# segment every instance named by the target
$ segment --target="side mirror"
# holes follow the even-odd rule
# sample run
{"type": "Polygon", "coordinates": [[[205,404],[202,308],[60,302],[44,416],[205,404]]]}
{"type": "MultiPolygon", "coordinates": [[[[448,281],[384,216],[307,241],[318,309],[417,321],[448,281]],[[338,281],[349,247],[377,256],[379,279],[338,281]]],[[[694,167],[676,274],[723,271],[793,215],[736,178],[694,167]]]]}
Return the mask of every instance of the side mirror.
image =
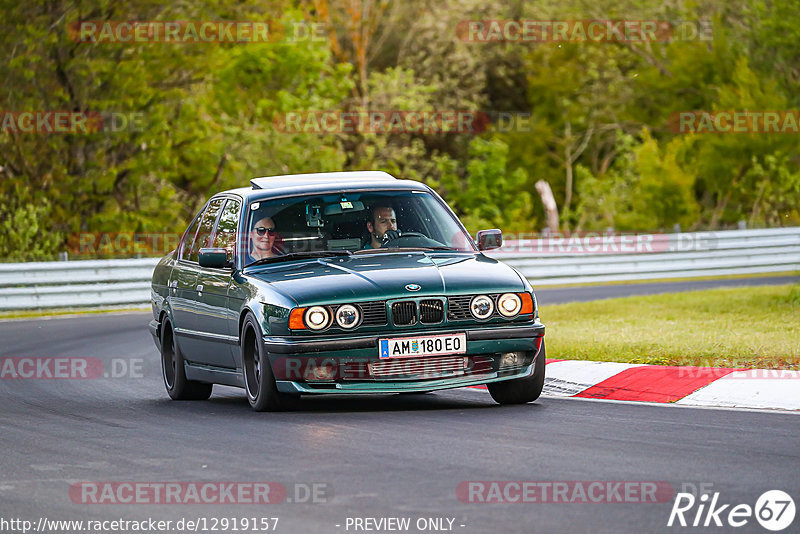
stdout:
{"type": "Polygon", "coordinates": [[[201,267],[216,268],[224,268],[231,267],[232,265],[228,258],[227,250],[223,248],[201,248],[199,251],[199,264],[201,267]]]}
{"type": "Polygon", "coordinates": [[[483,251],[488,250],[496,249],[501,247],[503,243],[502,230],[496,229],[479,230],[476,235],[476,242],[479,250],[483,251]]]}

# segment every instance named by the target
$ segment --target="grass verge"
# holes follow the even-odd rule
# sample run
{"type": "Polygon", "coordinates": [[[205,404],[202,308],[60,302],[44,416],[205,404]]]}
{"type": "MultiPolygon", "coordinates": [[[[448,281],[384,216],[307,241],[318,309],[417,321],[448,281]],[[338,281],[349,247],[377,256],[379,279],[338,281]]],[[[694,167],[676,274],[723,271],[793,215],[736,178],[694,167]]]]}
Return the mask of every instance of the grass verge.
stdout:
{"type": "Polygon", "coordinates": [[[547,353],[551,358],[560,358],[668,365],[759,368],[800,370],[800,285],[725,288],[647,296],[641,296],[547,306],[540,311],[547,328],[547,353]]]}
{"type": "Polygon", "coordinates": [[[717,280],[730,280],[760,278],[769,278],[791,276],[800,276],[800,271],[782,271],[778,272],[746,274],[698,276],[679,278],[672,277],[635,280],[612,281],[602,282],[569,283],[565,284],[541,285],[534,284],[534,289],[557,289],[578,287],[632,285],[672,282],[687,282],[717,280]]]}

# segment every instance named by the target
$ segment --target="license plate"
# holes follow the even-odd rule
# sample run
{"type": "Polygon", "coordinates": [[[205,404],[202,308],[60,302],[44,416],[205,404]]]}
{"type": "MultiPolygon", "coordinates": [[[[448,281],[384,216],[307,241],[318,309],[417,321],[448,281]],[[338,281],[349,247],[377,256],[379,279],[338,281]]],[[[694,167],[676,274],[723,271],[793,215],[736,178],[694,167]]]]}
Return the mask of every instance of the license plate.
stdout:
{"type": "Polygon", "coordinates": [[[383,359],[394,358],[402,358],[459,354],[466,354],[466,333],[455,334],[379,339],[379,358],[383,359]]]}

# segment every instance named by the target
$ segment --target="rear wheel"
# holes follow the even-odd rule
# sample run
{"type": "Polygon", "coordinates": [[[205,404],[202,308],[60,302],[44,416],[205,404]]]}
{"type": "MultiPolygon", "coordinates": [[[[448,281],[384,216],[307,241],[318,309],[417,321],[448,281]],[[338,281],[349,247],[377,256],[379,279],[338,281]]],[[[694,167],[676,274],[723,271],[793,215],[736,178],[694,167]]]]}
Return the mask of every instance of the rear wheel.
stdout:
{"type": "Polygon", "coordinates": [[[270,363],[261,341],[262,337],[260,328],[253,315],[248,315],[243,324],[240,339],[241,343],[242,359],[245,387],[251,408],[256,411],[280,411],[288,409],[294,406],[297,396],[288,395],[278,391],[270,363]]]}
{"type": "Polygon", "coordinates": [[[186,377],[183,357],[178,348],[170,321],[165,319],[162,324],[161,331],[161,350],[162,374],[167,392],[173,400],[205,400],[209,398],[213,389],[213,384],[188,380],[186,377]]]}
{"type": "Polygon", "coordinates": [[[538,399],[542,391],[544,383],[546,358],[544,342],[542,342],[541,350],[536,359],[533,374],[526,377],[505,381],[486,384],[489,392],[494,400],[501,405],[508,404],[522,404],[534,401],[538,399]]]}

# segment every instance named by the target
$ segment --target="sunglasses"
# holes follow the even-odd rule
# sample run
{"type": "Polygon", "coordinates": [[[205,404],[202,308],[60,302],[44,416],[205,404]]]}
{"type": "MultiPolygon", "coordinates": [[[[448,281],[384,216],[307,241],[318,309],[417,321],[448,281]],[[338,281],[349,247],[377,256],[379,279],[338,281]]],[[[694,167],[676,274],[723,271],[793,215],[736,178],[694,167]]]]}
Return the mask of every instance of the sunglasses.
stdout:
{"type": "Polygon", "coordinates": [[[265,236],[268,232],[270,236],[276,235],[276,229],[274,228],[269,228],[261,226],[262,227],[258,227],[254,228],[254,229],[258,236],[265,236]]]}

